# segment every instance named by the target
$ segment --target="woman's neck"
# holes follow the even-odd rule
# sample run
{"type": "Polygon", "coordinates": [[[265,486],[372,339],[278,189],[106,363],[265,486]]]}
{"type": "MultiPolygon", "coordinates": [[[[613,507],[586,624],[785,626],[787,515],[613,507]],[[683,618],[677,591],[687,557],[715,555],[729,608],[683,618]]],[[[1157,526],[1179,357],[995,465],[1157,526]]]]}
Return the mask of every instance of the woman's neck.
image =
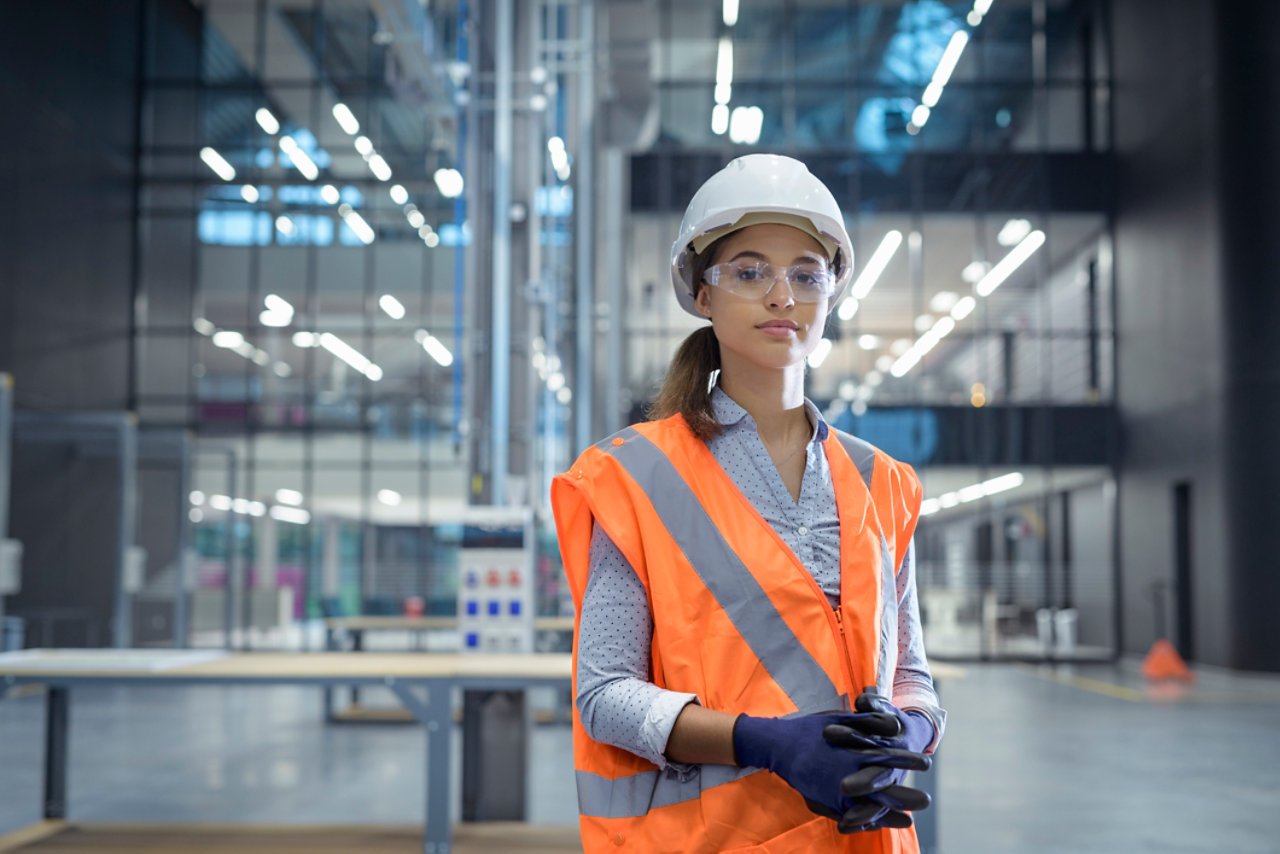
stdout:
{"type": "Polygon", "coordinates": [[[758,433],[767,445],[792,444],[801,434],[806,441],[812,429],[804,410],[804,365],[800,364],[773,371],[752,371],[748,374],[723,365],[717,385],[755,420],[758,433]]]}

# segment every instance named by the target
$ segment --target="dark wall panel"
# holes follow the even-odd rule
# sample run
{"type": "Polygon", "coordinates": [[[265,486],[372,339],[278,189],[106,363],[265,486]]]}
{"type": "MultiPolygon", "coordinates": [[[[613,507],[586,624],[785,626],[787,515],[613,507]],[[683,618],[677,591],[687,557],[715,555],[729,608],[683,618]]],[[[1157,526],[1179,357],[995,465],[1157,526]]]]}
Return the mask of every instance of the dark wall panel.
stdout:
{"type": "Polygon", "coordinates": [[[1276,572],[1276,556],[1280,551],[1280,527],[1275,520],[1275,486],[1280,480],[1280,335],[1276,332],[1280,309],[1280,162],[1274,147],[1280,138],[1280,49],[1275,38],[1280,29],[1280,4],[1270,0],[1215,5],[1215,31],[1218,42],[1218,125],[1222,130],[1219,152],[1221,190],[1222,272],[1225,329],[1226,441],[1227,493],[1232,501],[1227,516],[1229,553],[1233,587],[1230,629],[1235,666],[1280,672],[1280,636],[1275,632],[1276,605],[1280,600],[1280,573],[1276,572]]]}
{"type": "Polygon", "coordinates": [[[132,274],[134,155],[139,3],[56,0],[52,2],[6,4],[0,15],[0,110],[9,128],[0,138],[1,183],[5,189],[4,238],[0,261],[0,368],[15,374],[17,408],[116,409],[124,407],[128,391],[128,332],[132,274]]]}
{"type": "MultiPolygon", "coordinates": [[[[1123,433],[1123,464],[1120,485],[1123,651],[1143,654],[1156,636],[1152,584],[1172,582],[1174,569],[1173,484],[1184,480],[1193,483],[1197,498],[1194,512],[1195,658],[1222,666],[1231,663],[1229,597],[1225,528],[1223,355],[1222,296],[1219,275],[1222,247],[1218,232],[1219,197],[1214,157],[1219,140],[1216,122],[1212,4],[1202,0],[1117,0],[1112,4],[1116,67],[1115,124],[1119,183],[1115,255],[1117,298],[1117,394],[1123,433]]],[[[1174,612],[1166,595],[1166,614],[1174,612]]]]}

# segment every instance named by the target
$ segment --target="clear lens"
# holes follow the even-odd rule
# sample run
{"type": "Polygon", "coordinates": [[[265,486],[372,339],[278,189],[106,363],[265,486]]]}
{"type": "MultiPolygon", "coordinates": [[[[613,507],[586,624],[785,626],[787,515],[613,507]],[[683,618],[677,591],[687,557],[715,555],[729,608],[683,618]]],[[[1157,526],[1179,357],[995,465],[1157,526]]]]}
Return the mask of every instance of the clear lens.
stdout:
{"type": "Polygon", "coordinates": [[[780,276],[786,280],[795,300],[799,302],[817,302],[833,293],[835,277],[823,264],[802,264],[784,268],[776,268],[764,262],[737,261],[712,266],[708,269],[703,279],[709,284],[748,298],[762,298],[769,293],[780,276]]]}

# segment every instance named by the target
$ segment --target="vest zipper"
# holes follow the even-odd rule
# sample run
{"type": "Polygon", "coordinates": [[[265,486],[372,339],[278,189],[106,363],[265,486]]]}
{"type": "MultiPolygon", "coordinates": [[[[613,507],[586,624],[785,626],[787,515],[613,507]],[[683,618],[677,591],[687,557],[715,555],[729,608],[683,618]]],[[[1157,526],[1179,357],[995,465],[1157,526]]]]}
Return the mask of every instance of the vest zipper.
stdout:
{"type": "Polygon", "coordinates": [[[850,703],[855,694],[859,689],[855,682],[847,640],[844,630],[843,621],[839,607],[834,609],[834,615],[842,651],[846,674],[849,682],[850,690],[850,703]]]}

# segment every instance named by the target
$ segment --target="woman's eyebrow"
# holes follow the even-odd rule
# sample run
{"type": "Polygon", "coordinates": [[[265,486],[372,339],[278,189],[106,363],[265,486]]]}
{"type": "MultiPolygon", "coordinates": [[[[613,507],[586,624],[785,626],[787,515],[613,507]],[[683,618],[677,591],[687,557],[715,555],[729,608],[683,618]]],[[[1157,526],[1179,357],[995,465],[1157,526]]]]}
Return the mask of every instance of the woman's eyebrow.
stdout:
{"type": "MultiPolygon", "coordinates": [[[[795,257],[791,264],[804,263],[826,263],[825,259],[820,256],[810,253],[805,253],[795,257]]],[[[752,250],[743,250],[728,260],[733,261],[743,257],[750,257],[765,261],[769,260],[762,253],[752,250]]]]}

